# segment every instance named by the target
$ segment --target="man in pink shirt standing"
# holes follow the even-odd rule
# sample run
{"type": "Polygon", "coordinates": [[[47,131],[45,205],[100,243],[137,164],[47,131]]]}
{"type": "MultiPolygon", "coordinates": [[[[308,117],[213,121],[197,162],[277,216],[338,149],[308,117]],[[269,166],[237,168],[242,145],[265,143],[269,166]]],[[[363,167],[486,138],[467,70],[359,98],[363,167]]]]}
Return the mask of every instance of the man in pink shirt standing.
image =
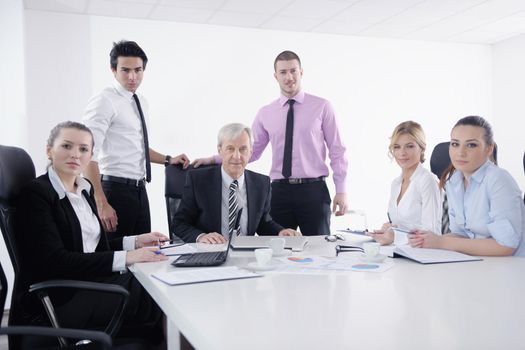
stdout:
{"type": "MultiPolygon", "coordinates": [[[[333,174],[336,191],[331,210],[337,215],[344,215],[347,207],[346,196],[346,180],[347,168],[346,149],[340,136],[333,108],[327,100],[301,91],[301,82],[303,71],[298,55],[291,51],[282,51],[274,61],[274,76],[279,84],[281,95],[278,99],[260,109],[252,125],[254,139],[253,154],[250,161],[258,160],[270,141],[273,153],[270,175],[272,182],[271,217],[283,227],[295,229],[299,228],[303,235],[322,235],[330,233],[330,195],[324,179],[329,175],[329,169],[325,163],[327,150],[333,174]]],[[[217,156],[195,160],[194,165],[217,163],[220,159],[217,156]]]]}

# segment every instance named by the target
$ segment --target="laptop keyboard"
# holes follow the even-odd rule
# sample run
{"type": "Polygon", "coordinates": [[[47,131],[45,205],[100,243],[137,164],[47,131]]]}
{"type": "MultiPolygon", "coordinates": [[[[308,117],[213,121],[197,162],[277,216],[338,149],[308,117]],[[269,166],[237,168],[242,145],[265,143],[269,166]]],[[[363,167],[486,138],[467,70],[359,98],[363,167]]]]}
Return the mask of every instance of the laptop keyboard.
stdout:
{"type": "Polygon", "coordinates": [[[182,255],[172,263],[175,266],[210,266],[222,264],[226,259],[227,251],[221,251],[217,252],[210,252],[187,254],[182,255]]]}

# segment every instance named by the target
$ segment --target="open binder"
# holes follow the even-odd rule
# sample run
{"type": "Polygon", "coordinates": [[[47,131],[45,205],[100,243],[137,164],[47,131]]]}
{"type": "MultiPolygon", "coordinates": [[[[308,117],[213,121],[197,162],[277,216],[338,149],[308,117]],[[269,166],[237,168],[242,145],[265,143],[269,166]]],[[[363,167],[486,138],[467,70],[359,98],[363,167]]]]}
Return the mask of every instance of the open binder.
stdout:
{"type": "Polygon", "coordinates": [[[401,256],[415,261],[424,264],[449,263],[457,262],[480,261],[484,259],[453,251],[440,249],[418,248],[414,248],[407,245],[396,246],[393,251],[393,256],[397,257],[401,256]]]}

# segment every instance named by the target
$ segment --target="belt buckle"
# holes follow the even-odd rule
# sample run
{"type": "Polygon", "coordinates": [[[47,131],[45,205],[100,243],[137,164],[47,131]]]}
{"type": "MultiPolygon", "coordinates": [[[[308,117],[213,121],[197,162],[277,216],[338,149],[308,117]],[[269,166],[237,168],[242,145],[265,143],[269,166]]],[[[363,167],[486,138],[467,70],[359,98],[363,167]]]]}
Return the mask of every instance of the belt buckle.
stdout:
{"type": "Polygon", "coordinates": [[[300,178],[289,178],[288,180],[289,184],[301,184],[302,182],[300,178]]]}

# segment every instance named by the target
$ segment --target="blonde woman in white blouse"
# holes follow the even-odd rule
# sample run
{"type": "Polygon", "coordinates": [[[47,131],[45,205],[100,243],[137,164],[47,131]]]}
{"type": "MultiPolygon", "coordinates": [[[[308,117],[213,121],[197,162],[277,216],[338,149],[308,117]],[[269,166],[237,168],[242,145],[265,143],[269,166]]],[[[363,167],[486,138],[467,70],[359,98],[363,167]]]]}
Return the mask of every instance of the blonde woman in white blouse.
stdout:
{"type": "Polygon", "coordinates": [[[380,230],[376,230],[370,234],[374,239],[383,245],[394,244],[408,244],[406,235],[395,233],[391,227],[397,227],[407,230],[425,229],[434,232],[440,232],[442,215],[442,193],[439,187],[437,177],[421,165],[425,159],[424,154],[426,146],[425,137],[422,127],[418,123],[411,121],[407,121],[398,125],[393,132],[390,141],[389,152],[401,169],[401,175],[393,180],[388,208],[389,222],[384,224],[380,230]]]}

